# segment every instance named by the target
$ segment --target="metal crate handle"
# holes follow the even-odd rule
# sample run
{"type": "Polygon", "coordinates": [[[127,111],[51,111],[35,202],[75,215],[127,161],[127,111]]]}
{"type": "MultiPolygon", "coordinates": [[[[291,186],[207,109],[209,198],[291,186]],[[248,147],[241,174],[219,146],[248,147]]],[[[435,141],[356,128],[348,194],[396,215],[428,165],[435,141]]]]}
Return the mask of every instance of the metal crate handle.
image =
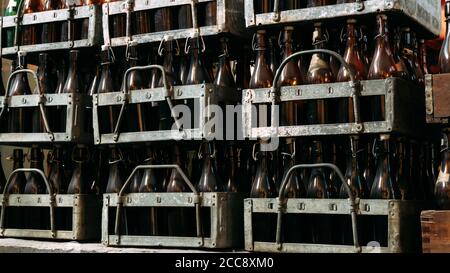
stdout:
{"type": "Polygon", "coordinates": [[[50,198],[50,202],[49,206],[50,210],[50,230],[53,238],[56,236],[55,227],[54,211],[56,203],[56,199],[53,193],[53,189],[51,184],[50,184],[43,171],[39,169],[31,168],[18,168],[11,173],[8,178],[3,191],[3,195],[1,212],[0,219],[0,233],[3,237],[5,228],[4,225],[4,221],[5,213],[9,198],[9,194],[7,191],[8,187],[11,182],[14,175],[20,172],[33,172],[39,174],[42,178],[46,186],[47,191],[50,198]]]}
{"type": "Polygon", "coordinates": [[[355,248],[360,252],[361,250],[359,243],[357,227],[357,223],[356,214],[358,207],[355,197],[349,186],[346,181],[342,173],[336,165],[325,163],[319,164],[307,164],[297,165],[290,168],[287,173],[283,179],[280,189],[279,193],[278,202],[278,215],[277,219],[276,242],[280,251],[282,247],[281,232],[283,213],[287,203],[287,198],[284,197],[286,187],[289,180],[293,174],[295,170],[300,169],[329,168],[333,170],[338,176],[344,186],[345,190],[349,197],[351,208],[350,212],[352,223],[353,240],[355,248]]]}
{"type": "Polygon", "coordinates": [[[184,181],[188,186],[195,196],[194,201],[196,212],[196,227],[197,237],[203,237],[201,229],[201,216],[200,211],[201,197],[199,193],[193,185],[189,179],[180,167],[180,166],[172,164],[173,165],[141,165],[136,167],[132,172],[122,187],[118,194],[117,209],[116,213],[115,226],[115,235],[120,236],[120,214],[123,206],[123,202],[122,198],[125,192],[133,177],[138,170],[147,169],[175,169],[182,177],[184,181]]]}
{"type": "Polygon", "coordinates": [[[133,71],[138,71],[154,69],[159,69],[162,73],[161,75],[163,79],[163,86],[165,90],[165,94],[164,95],[170,109],[172,117],[173,117],[178,130],[182,131],[186,134],[182,128],[179,122],[175,117],[175,113],[171,97],[172,93],[172,86],[169,86],[164,68],[160,65],[149,65],[145,66],[136,66],[128,69],[125,73],[123,79],[123,88],[122,92],[124,95],[122,102],[121,110],[120,110],[117,122],[114,130],[114,134],[113,138],[116,143],[119,139],[120,131],[120,127],[124,112],[127,105],[129,101],[129,92],[127,83],[128,75],[133,71]]]}
{"type": "Polygon", "coordinates": [[[7,87],[6,92],[3,103],[2,108],[0,112],[0,119],[3,117],[8,107],[8,105],[9,97],[8,92],[11,86],[12,78],[16,75],[21,73],[30,74],[31,74],[33,79],[35,82],[36,88],[39,94],[39,99],[38,103],[40,111],[40,113],[44,123],[45,130],[48,135],[50,140],[53,141],[55,140],[54,134],[50,129],[48,121],[44,108],[46,102],[46,98],[44,93],[41,90],[40,84],[37,75],[33,70],[27,69],[20,69],[15,71],[10,75],[8,79],[6,89],[7,87]]]}
{"type": "Polygon", "coordinates": [[[271,119],[271,126],[273,130],[272,134],[277,135],[277,133],[273,131],[278,129],[278,125],[279,124],[275,125],[276,115],[275,107],[277,102],[277,96],[281,87],[280,88],[279,78],[280,78],[285,66],[291,61],[303,55],[315,54],[320,53],[328,54],[336,58],[344,67],[348,71],[350,78],[350,86],[352,89],[352,95],[354,116],[355,118],[356,129],[358,133],[362,133],[364,129],[360,119],[359,92],[360,82],[357,80],[351,67],[345,60],[342,56],[335,52],[330,50],[322,49],[314,49],[312,50],[301,51],[293,54],[284,60],[279,67],[276,72],[272,86],[271,95],[272,100],[271,119]]]}

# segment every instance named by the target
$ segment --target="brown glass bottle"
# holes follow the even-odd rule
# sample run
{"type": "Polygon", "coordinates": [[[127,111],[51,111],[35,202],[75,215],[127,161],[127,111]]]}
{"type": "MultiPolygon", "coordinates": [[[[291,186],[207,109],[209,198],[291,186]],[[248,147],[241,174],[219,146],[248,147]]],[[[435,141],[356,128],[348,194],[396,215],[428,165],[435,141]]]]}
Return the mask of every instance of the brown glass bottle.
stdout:
{"type": "MultiPolygon", "coordinates": [[[[390,139],[390,135],[381,135],[377,155],[378,159],[377,166],[377,170],[370,194],[370,199],[383,199],[388,200],[393,199],[397,200],[401,198],[401,194],[395,179],[391,164],[392,154],[390,139]]],[[[379,242],[381,246],[387,246],[388,241],[387,234],[387,220],[383,217],[377,217],[372,218],[373,224],[373,232],[372,241],[379,242]]]]}
{"type": "Polygon", "coordinates": [[[439,168],[439,175],[435,185],[435,193],[434,191],[436,208],[442,210],[450,210],[450,156],[448,136],[444,135],[442,142],[441,153],[442,155],[441,164],[439,168]]]}
{"type": "Polygon", "coordinates": [[[222,181],[218,175],[216,167],[215,160],[216,149],[214,143],[210,142],[202,144],[203,150],[202,154],[203,160],[203,166],[201,174],[200,179],[196,185],[197,190],[200,192],[221,192],[223,188],[222,181]]]}
{"type": "Polygon", "coordinates": [[[335,4],[336,2],[336,0],[308,0],[307,2],[307,6],[308,8],[313,7],[323,6],[335,4]]]}
{"type": "MultiPolygon", "coordinates": [[[[333,82],[335,81],[329,62],[330,58],[324,54],[319,53],[313,55],[311,61],[308,71],[307,80],[309,84],[320,84],[333,82]]],[[[307,120],[307,124],[324,124],[328,121],[326,108],[328,108],[326,102],[323,100],[317,100],[315,101],[311,101],[306,103],[307,120]]],[[[315,29],[313,35],[313,45],[315,49],[324,49],[327,41],[326,37],[324,35],[323,28],[321,23],[317,23],[314,25],[315,29]]]]}
{"type": "MultiPolygon", "coordinates": [[[[22,228],[25,223],[26,219],[25,218],[22,210],[18,208],[14,207],[10,207],[7,214],[5,220],[6,222],[5,226],[9,228],[22,228]]],[[[7,189],[7,194],[23,194],[27,180],[24,172],[17,172],[11,179],[11,181],[7,189]]],[[[13,170],[20,169],[18,168],[23,168],[23,164],[24,158],[22,149],[14,149],[13,154],[13,170]]]]}
{"type": "Polygon", "coordinates": [[[439,57],[438,62],[439,69],[440,73],[450,73],[450,1],[446,0],[445,5],[446,28],[446,33],[444,41],[441,48],[439,57]]]}
{"type": "Polygon", "coordinates": [[[253,49],[257,52],[256,55],[255,67],[252,74],[249,85],[249,88],[253,89],[264,88],[268,88],[272,87],[273,81],[273,75],[272,71],[268,65],[266,59],[266,50],[267,52],[266,42],[265,38],[266,32],[265,30],[258,30],[256,36],[256,44],[253,49]]]}
{"type": "Polygon", "coordinates": [[[373,144],[372,139],[368,138],[367,140],[366,138],[365,149],[365,155],[364,160],[363,175],[368,186],[369,191],[372,187],[376,170],[373,153],[372,144],[373,144]]]}
{"type": "MultiPolygon", "coordinates": [[[[54,92],[55,84],[54,78],[51,72],[51,64],[48,53],[40,53],[39,56],[39,62],[37,74],[40,89],[38,92],[41,94],[46,94],[54,92]]],[[[32,111],[32,132],[40,133],[45,131],[43,119],[42,120],[40,109],[36,106],[32,111]]],[[[46,110],[47,120],[51,120],[52,116],[51,116],[53,108],[48,110],[48,108],[44,110],[46,110]]],[[[49,122],[52,124],[53,126],[53,122],[49,122]]]]}
{"type": "Polygon", "coordinates": [[[396,159],[395,182],[398,186],[400,191],[401,196],[401,200],[414,200],[414,193],[412,188],[409,168],[410,168],[409,163],[409,157],[408,152],[409,152],[406,141],[404,139],[400,139],[397,143],[396,159]]]}
{"type": "MultiPolygon", "coordinates": [[[[254,179],[252,185],[250,193],[250,198],[272,198],[276,197],[276,191],[274,183],[272,177],[269,173],[268,153],[262,151],[258,153],[258,158],[256,174],[254,179]]],[[[273,242],[275,238],[275,222],[276,218],[272,215],[255,214],[253,217],[254,240],[257,241],[269,242],[273,242]]]]}
{"type": "Polygon", "coordinates": [[[68,186],[67,180],[65,176],[65,173],[63,161],[63,148],[60,146],[55,146],[51,154],[51,158],[49,160],[50,165],[49,169],[48,180],[52,186],[55,194],[66,194],[68,186]]]}
{"type": "Polygon", "coordinates": [[[191,85],[208,83],[212,83],[210,76],[206,69],[201,48],[201,38],[195,37],[190,40],[190,64],[188,69],[189,73],[188,73],[185,85],[191,85]]]}
{"type": "MultiPolygon", "coordinates": [[[[30,25],[26,26],[22,26],[21,29],[22,45],[32,45],[37,44],[40,42],[38,37],[39,33],[39,30],[40,26],[38,25],[30,25]]],[[[41,0],[24,0],[23,9],[23,13],[26,14],[32,13],[39,12],[43,11],[43,6],[41,0]]]]}
{"type": "Polygon", "coordinates": [[[414,82],[418,82],[418,77],[415,65],[416,65],[416,58],[414,52],[414,47],[412,34],[410,28],[406,27],[401,29],[401,38],[402,36],[401,43],[402,57],[408,70],[409,77],[411,77],[408,79],[414,82]]]}
{"type": "MultiPolygon", "coordinates": [[[[394,77],[398,76],[398,74],[392,52],[390,48],[389,33],[387,23],[387,15],[377,15],[377,28],[378,30],[376,38],[376,46],[375,51],[371,65],[369,70],[368,79],[370,80],[381,79],[385,79],[390,77],[394,77]]],[[[376,121],[383,120],[385,115],[384,105],[382,104],[381,97],[376,97],[370,99],[370,110],[371,114],[370,121],[376,121]]]]}
{"type": "Polygon", "coordinates": [[[219,57],[219,67],[217,73],[215,77],[214,84],[219,86],[228,87],[236,87],[236,83],[233,76],[230,65],[230,62],[228,54],[228,39],[226,38],[221,38],[220,41],[221,41],[222,53],[219,57]]]}
{"type": "Polygon", "coordinates": [[[414,69],[417,79],[418,83],[423,87],[425,83],[425,76],[422,64],[421,63],[419,49],[419,42],[417,38],[417,35],[414,31],[410,34],[412,35],[413,53],[413,57],[414,69]]]}
{"type": "MultiPolygon", "coordinates": [[[[311,171],[311,174],[309,180],[307,191],[307,198],[320,199],[327,199],[332,198],[332,193],[330,192],[329,185],[330,185],[329,178],[326,174],[326,171],[321,168],[316,168],[311,171]]],[[[308,217],[310,221],[310,230],[311,242],[315,244],[326,244],[332,242],[332,234],[330,226],[332,225],[332,220],[330,217],[319,215],[312,215],[308,217]]],[[[323,163],[323,147],[321,141],[314,141],[312,147],[311,156],[312,154],[313,162],[315,164],[323,163]]]]}
{"type": "MultiPolygon", "coordinates": [[[[171,208],[167,210],[168,232],[168,236],[187,236],[192,235],[192,222],[190,216],[192,216],[192,211],[186,208],[171,208]]],[[[186,192],[190,191],[188,187],[180,174],[174,169],[171,173],[170,179],[167,185],[167,192],[186,192]]],[[[181,151],[179,146],[175,145],[173,149],[173,164],[180,166],[180,168],[184,169],[183,166],[181,151]]]]}
{"type": "MultiPolygon", "coordinates": [[[[148,127],[147,118],[149,117],[148,108],[146,104],[134,104],[129,106],[126,113],[127,121],[126,128],[127,126],[127,131],[132,132],[140,131],[140,132],[148,130],[147,125],[148,127]]],[[[129,73],[125,83],[122,85],[126,84],[129,92],[132,92],[136,90],[144,89],[145,85],[143,76],[144,76],[142,72],[138,70],[134,70],[129,73]]],[[[128,63],[130,68],[138,66],[139,64],[138,44],[136,42],[132,42],[129,46],[128,59],[128,63]]]]}
{"type": "Polygon", "coordinates": [[[133,23],[132,29],[132,33],[135,34],[141,34],[150,33],[151,31],[151,27],[150,20],[151,22],[150,16],[150,12],[148,11],[142,10],[144,11],[137,11],[132,14],[133,18],[132,25],[133,23]]]}
{"type": "MultiPolygon", "coordinates": [[[[5,94],[5,87],[3,81],[3,76],[0,76],[0,96],[5,96],[6,92],[5,94]]],[[[0,61],[0,71],[2,71],[2,64],[0,61]]],[[[2,75],[1,73],[0,75],[2,75]]]]}
{"type": "MultiPolygon", "coordinates": [[[[284,236],[283,241],[291,243],[303,243],[307,241],[308,228],[305,224],[307,217],[306,219],[303,215],[292,214],[288,215],[285,215],[284,236]]],[[[306,189],[303,181],[302,181],[298,171],[294,171],[288,181],[284,190],[284,197],[292,199],[306,198],[306,189]]],[[[290,156],[293,154],[295,142],[288,140],[286,144],[286,154],[282,157],[284,171],[283,172],[280,183],[281,184],[290,169],[297,164],[294,157],[290,156]]]]}
{"type": "Polygon", "coordinates": [[[227,169],[226,182],[224,185],[224,191],[227,192],[241,192],[242,190],[241,185],[243,177],[241,175],[240,177],[240,172],[238,158],[238,153],[237,149],[235,145],[229,145],[227,149],[227,153],[226,168],[227,169]]]}
{"type": "MultiPolygon", "coordinates": [[[[367,79],[368,68],[365,63],[358,45],[357,30],[355,26],[357,22],[355,19],[348,19],[347,22],[347,32],[346,37],[347,41],[344,56],[346,63],[350,65],[357,80],[363,80],[367,79]]],[[[354,122],[353,100],[351,98],[345,99],[339,99],[338,104],[337,121],[343,123],[348,123],[354,122]]],[[[350,81],[349,71],[346,70],[344,66],[341,65],[337,78],[337,82],[345,82],[350,81]]]]}
{"type": "MultiPolygon", "coordinates": [[[[102,65],[102,69],[101,76],[98,88],[96,93],[105,93],[114,92],[112,75],[111,72],[111,68],[112,60],[111,53],[108,47],[104,46],[103,45],[101,55],[102,65]]],[[[101,133],[113,133],[115,129],[116,124],[118,117],[118,109],[112,106],[108,106],[103,109],[99,109],[99,125],[101,133]]]]}
{"type": "MultiPolygon", "coordinates": [[[[153,236],[160,235],[160,232],[165,232],[160,229],[160,221],[163,216],[159,214],[164,212],[160,208],[156,208],[152,207],[143,211],[143,216],[141,220],[142,222],[141,227],[143,235],[149,235],[153,236]]],[[[162,186],[156,174],[155,169],[145,169],[142,177],[139,192],[144,193],[160,192],[163,190],[161,188],[162,186]]],[[[151,148],[147,146],[147,157],[145,160],[145,164],[150,165],[155,165],[156,161],[155,154],[151,148]]]]}
{"type": "Polygon", "coordinates": [[[414,76],[411,76],[410,68],[409,70],[407,64],[409,64],[405,58],[404,59],[402,48],[402,39],[401,32],[400,28],[396,28],[396,30],[394,34],[394,46],[393,48],[394,60],[396,64],[397,74],[397,76],[402,78],[406,80],[412,80],[410,79],[414,76]]]}
{"type": "Polygon", "coordinates": [[[74,149],[74,153],[72,156],[75,166],[67,190],[67,194],[85,194],[89,193],[90,182],[88,178],[86,167],[87,160],[87,147],[80,145],[76,145],[78,146],[74,149]]]}
{"type": "MultiPolygon", "coordinates": [[[[57,21],[57,23],[46,23],[42,25],[41,42],[44,43],[52,43],[59,42],[61,38],[60,36],[61,34],[60,25],[57,21]]],[[[43,11],[48,11],[61,9],[64,7],[63,2],[63,0],[43,0],[43,11]]]]}
{"type": "MultiPolygon", "coordinates": [[[[3,194],[5,187],[6,183],[6,179],[2,164],[1,165],[1,160],[0,162],[0,192],[2,192],[3,194]]],[[[1,157],[1,152],[0,154],[0,159],[1,157]]]]}
{"type": "MultiPolygon", "coordinates": [[[[7,193],[12,194],[23,194],[24,192],[26,182],[26,178],[24,173],[23,172],[19,172],[14,175],[11,179],[11,181],[7,189],[7,193]]],[[[13,170],[20,169],[18,168],[23,168],[23,160],[24,162],[23,150],[19,149],[14,149],[13,154],[13,170]]]]}
{"type": "MultiPolygon", "coordinates": [[[[303,84],[302,74],[296,60],[292,60],[286,64],[281,74],[279,82],[280,86],[295,86],[303,84]]],[[[282,112],[282,123],[287,126],[296,124],[297,111],[303,111],[303,103],[296,103],[294,106],[294,102],[286,102],[282,104],[281,114],[282,112]]],[[[293,37],[294,28],[290,26],[286,26],[283,31],[283,39],[280,46],[282,47],[283,61],[294,53],[293,42],[294,44],[293,37]]]]}
{"type": "MultiPolygon", "coordinates": [[[[48,227],[50,223],[48,219],[49,218],[48,209],[44,208],[35,207],[33,208],[29,208],[26,214],[26,224],[28,228],[35,229],[43,229],[48,227]]],[[[30,172],[28,175],[26,184],[25,185],[24,194],[45,194],[47,190],[45,183],[41,175],[35,172],[30,172]]],[[[30,162],[30,168],[37,169],[43,171],[43,155],[42,150],[38,147],[32,147],[31,151],[30,162]]]]}
{"type": "MultiPolygon", "coordinates": [[[[32,110],[25,108],[8,108],[8,133],[18,133],[31,132],[31,120],[32,110]]],[[[12,83],[8,91],[8,96],[30,95],[31,91],[26,73],[18,73],[14,78],[12,83]]],[[[27,66],[26,62],[25,55],[19,55],[17,59],[17,64],[21,64],[22,67],[17,67],[17,69],[26,68],[27,66]]]]}
{"type": "MultiPolygon", "coordinates": [[[[174,41],[166,41],[164,44],[164,49],[162,53],[164,57],[163,63],[163,67],[166,75],[166,82],[168,86],[172,87],[180,84],[180,80],[177,75],[175,71],[173,62],[174,60],[174,41]]],[[[157,110],[156,112],[159,119],[157,122],[159,130],[170,130],[174,122],[172,115],[167,103],[158,103],[153,105],[157,110]]],[[[156,87],[163,87],[164,85],[162,77],[157,77],[156,87]]]]}

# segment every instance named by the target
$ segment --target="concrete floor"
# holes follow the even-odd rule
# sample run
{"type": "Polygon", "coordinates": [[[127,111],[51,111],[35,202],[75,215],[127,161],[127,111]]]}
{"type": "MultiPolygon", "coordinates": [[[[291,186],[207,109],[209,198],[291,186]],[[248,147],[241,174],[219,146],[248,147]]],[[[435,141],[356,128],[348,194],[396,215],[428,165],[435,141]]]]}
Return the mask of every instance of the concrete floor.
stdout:
{"type": "Polygon", "coordinates": [[[8,238],[6,239],[0,239],[0,253],[197,253],[214,252],[212,251],[185,249],[155,249],[133,248],[119,248],[107,247],[99,243],[89,243],[67,242],[54,242],[8,238]]]}

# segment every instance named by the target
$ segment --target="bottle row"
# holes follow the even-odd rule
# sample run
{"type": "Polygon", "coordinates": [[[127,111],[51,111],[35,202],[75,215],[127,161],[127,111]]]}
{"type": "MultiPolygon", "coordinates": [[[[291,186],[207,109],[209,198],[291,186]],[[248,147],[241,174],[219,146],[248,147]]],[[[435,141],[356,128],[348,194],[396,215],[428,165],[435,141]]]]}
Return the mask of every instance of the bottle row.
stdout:
{"type": "MultiPolygon", "coordinates": [[[[357,0],[285,0],[283,1],[279,1],[279,10],[283,11],[284,10],[291,10],[307,8],[323,6],[339,4],[347,3],[351,3],[358,2],[357,0]]],[[[274,0],[254,0],[255,13],[257,14],[264,13],[268,13],[273,11],[275,2],[274,0]]],[[[363,2],[364,0],[360,1],[363,2]]]]}
{"type": "MultiPolygon", "coordinates": [[[[188,175],[199,192],[240,192],[249,193],[251,198],[273,198],[278,196],[281,181],[292,166],[299,164],[330,162],[338,166],[342,172],[354,195],[362,199],[435,200],[440,207],[450,208],[450,197],[447,193],[450,186],[449,175],[450,159],[447,146],[442,145],[442,162],[438,161],[439,153],[438,146],[431,142],[421,142],[384,135],[380,138],[370,139],[361,139],[355,136],[332,141],[321,140],[305,141],[300,143],[287,140],[277,152],[257,152],[252,155],[251,148],[247,145],[233,145],[220,142],[204,142],[198,152],[179,144],[157,148],[149,145],[120,148],[114,147],[93,149],[82,146],[75,146],[72,150],[67,147],[56,146],[47,157],[47,176],[54,190],[58,194],[118,193],[134,168],[139,165],[174,164],[179,165],[188,175]]],[[[333,171],[317,168],[310,171],[306,170],[298,171],[289,179],[284,193],[287,198],[317,198],[321,199],[348,198],[341,181],[333,171]]],[[[186,192],[190,191],[177,171],[148,169],[138,171],[126,192],[186,192]]],[[[42,194],[46,192],[45,184],[40,176],[32,173],[27,178],[20,172],[14,176],[6,192],[13,194],[42,194]]],[[[29,155],[30,167],[44,170],[44,159],[42,150],[38,147],[33,147],[29,155]]],[[[13,153],[14,169],[23,167],[24,155],[22,150],[18,149],[13,153]]],[[[2,184],[4,188],[5,178],[2,174],[2,184]]]]}
{"type": "MultiPolygon", "coordinates": [[[[131,13],[131,35],[182,29],[193,28],[191,5],[180,5],[182,6],[165,7],[149,10],[139,11],[131,13]]],[[[21,45],[30,45],[59,42],[71,40],[79,40],[88,38],[89,23],[89,19],[77,19],[70,22],[70,33],[69,30],[69,22],[65,21],[21,26],[20,31],[21,40],[19,41],[21,45]]],[[[3,15],[7,16],[16,16],[21,6],[23,14],[35,13],[45,11],[57,10],[90,5],[117,2],[117,0],[112,1],[94,0],[73,1],[59,0],[10,0],[3,15]]],[[[216,25],[217,2],[213,1],[209,2],[196,4],[198,26],[207,26],[216,25]]],[[[112,38],[126,36],[126,26],[127,22],[125,13],[121,14],[112,15],[110,20],[109,31],[112,38]]],[[[10,47],[14,45],[15,28],[6,28],[3,46],[10,47]]]]}

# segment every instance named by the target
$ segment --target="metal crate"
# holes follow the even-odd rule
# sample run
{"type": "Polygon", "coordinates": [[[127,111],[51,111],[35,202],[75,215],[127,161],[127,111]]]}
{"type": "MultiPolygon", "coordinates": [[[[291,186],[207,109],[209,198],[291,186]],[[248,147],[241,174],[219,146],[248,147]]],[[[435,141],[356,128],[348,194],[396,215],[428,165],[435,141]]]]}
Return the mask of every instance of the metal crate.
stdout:
{"type": "Polygon", "coordinates": [[[56,10],[25,14],[19,14],[16,16],[12,16],[0,17],[0,28],[3,32],[7,28],[11,28],[20,29],[20,26],[60,22],[87,19],[89,20],[88,34],[87,39],[63,41],[61,42],[30,45],[20,45],[17,40],[15,46],[6,48],[2,46],[0,40],[0,56],[14,57],[19,51],[32,52],[40,52],[67,49],[86,48],[98,45],[101,41],[101,6],[90,5],[88,6],[73,7],[66,9],[56,10]]]}
{"type": "MultiPolygon", "coordinates": [[[[165,87],[149,89],[116,92],[97,94],[93,94],[93,114],[94,134],[95,144],[109,144],[138,142],[161,141],[180,139],[190,139],[201,140],[207,137],[212,132],[207,130],[205,125],[212,115],[208,111],[210,105],[218,105],[219,102],[232,103],[237,102],[237,90],[218,86],[211,84],[190,85],[182,86],[175,86],[169,87],[165,80],[165,87]],[[172,116],[175,116],[172,101],[181,101],[188,99],[199,99],[198,109],[199,117],[198,124],[198,128],[160,131],[132,132],[119,132],[120,124],[127,104],[132,104],[158,102],[168,103],[172,116]],[[122,106],[116,127],[115,132],[110,134],[100,134],[99,118],[99,107],[108,106],[115,105],[122,106]]],[[[124,83],[130,72],[134,70],[160,69],[162,77],[165,78],[165,73],[163,67],[158,65],[150,65],[141,67],[134,67],[127,70],[124,76],[124,83]]],[[[176,121],[177,128],[181,128],[177,120],[176,121]]]]}
{"type": "Polygon", "coordinates": [[[450,74],[439,74],[435,75],[425,75],[425,90],[426,112],[426,118],[428,123],[439,123],[448,124],[450,117],[450,95],[449,88],[450,74]]]}
{"type": "Polygon", "coordinates": [[[242,219],[243,203],[243,195],[238,193],[198,193],[195,188],[179,166],[175,165],[148,165],[136,167],[122,188],[119,194],[104,194],[102,219],[102,243],[108,246],[132,246],[165,247],[207,248],[214,249],[234,248],[241,247],[243,242],[243,223],[242,219]],[[196,237],[147,236],[139,236],[120,234],[119,220],[123,209],[128,207],[166,207],[195,208],[196,212],[196,237]],[[124,194],[135,172],[141,169],[166,169],[168,168],[176,169],[181,175],[186,183],[192,191],[192,193],[132,193],[124,194]],[[201,230],[202,222],[200,208],[210,208],[210,217],[211,237],[204,237],[201,230]],[[111,207],[116,209],[115,230],[115,234],[109,234],[108,230],[110,219],[108,219],[108,212],[111,207]]]}
{"type": "Polygon", "coordinates": [[[342,174],[336,166],[329,164],[315,164],[313,165],[299,165],[292,167],[284,180],[281,189],[285,188],[288,178],[296,169],[325,167],[332,168],[338,175],[346,187],[347,192],[351,198],[347,200],[343,199],[293,199],[281,198],[283,194],[282,190],[279,198],[265,199],[244,199],[245,249],[249,251],[258,252],[303,253],[388,253],[419,252],[421,243],[420,236],[420,217],[421,205],[413,201],[383,200],[361,200],[354,197],[347,185],[342,174]],[[354,245],[333,245],[311,244],[284,243],[281,238],[283,219],[286,214],[343,215],[351,215],[354,245]],[[388,221],[388,228],[386,232],[388,236],[388,247],[368,246],[360,246],[358,239],[358,231],[356,219],[356,215],[377,216],[386,216],[388,221]],[[258,242],[253,239],[254,228],[252,224],[252,217],[253,213],[278,214],[277,225],[276,242],[258,242]]]}
{"type": "Polygon", "coordinates": [[[128,45],[131,40],[140,44],[144,43],[159,42],[168,36],[174,39],[185,39],[190,37],[195,33],[204,36],[210,36],[225,33],[242,36],[245,32],[243,9],[243,0],[160,0],[156,1],[142,0],[126,0],[103,4],[103,30],[104,44],[114,47],[128,45]],[[131,12],[143,11],[167,7],[176,7],[182,5],[191,5],[192,12],[193,28],[189,29],[179,29],[167,31],[131,35],[131,12]],[[198,3],[211,2],[217,2],[217,12],[216,25],[198,27],[197,21],[196,6],[198,3]],[[111,15],[126,14],[127,16],[126,37],[111,37],[109,31],[109,19],[111,15]]]}
{"type": "Polygon", "coordinates": [[[13,171],[9,177],[2,195],[1,196],[2,204],[0,222],[0,237],[34,238],[64,240],[75,240],[80,241],[100,239],[101,205],[101,201],[96,195],[78,194],[74,195],[60,194],[52,194],[52,188],[43,172],[38,169],[33,169],[24,168],[13,171]],[[32,207],[48,207],[50,216],[50,230],[26,229],[13,229],[5,226],[5,217],[8,213],[8,208],[15,207],[26,209],[32,207]],[[7,194],[6,190],[13,176],[19,172],[34,172],[40,175],[43,179],[49,193],[45,194],[7,194]],[[58,208],[72,208],[72,226],[71,230],[56,230],[55,223],[57,219],[54,211],[58,208]]]}
{"type": "Polygon", "coordinates": [[[11,96],[4,96],[0,97],[0,105],[2,105],[0,113],[0,120],[6,118],[7,108],[15,108],[34,107],[40,109],[41,116],[44,122],[45,133],[0,133],[0,143],[7,144],[16,144],[53,143],[83,143],[87,144],[92,142],[92,134],[86,131],[85,124],[86,120],[84,114],[86,110],[91,104],[91,99],[88,95],[80,94],[40,94],[40,88],[36,73],[28,69],[21,69],[12,73],[9,78],[7,84],[7,90],[9,90],[12,78],[19,73],[26,73],[31,74],[35,84],[35,95],[11,96]],[[66,109],[66,128],[65,132],[53,132],[49,126],[45,108],[50,107],[56,107],[58,106],[66,109]]]}
{"type": "Polygon", "coordinates": [[[364,15],[374,15],[381,12],[399,14],[420,26],[422,31],[436,36],[440,35],[441,25],[441,10],[440,1],[430,0],[358,0],[353,3],[348,3],[292,10],[281,11],[278,4],[280,1],[275,0],[274,11],[269,13],[255,14],[254,3],[255,0],[245,0],[245,19],[247,27],[269,26],[271,25],[299,23],[304,22],[322,21],[327,19],[348,18],[349,16],[356,17],[364,15]]]}
{"type": "Polygon", "coordinates": [[[424,100],[422,91],[412,84],[400,78],[391,78],[384,80],[359,81],[354,80],[350,82],[294,86],[290,87],[277,87],[278,80],[284,67],[289,61],[302,55],[321,52],[332,55],[347,66],[342,57],[333,51],[325,50],[309,50],[293,54],[282,63],[275,76],[273,88],[261,89],[245,89],[242,98],[244,135],[252,139],[276,137],[290,137],[336,135],[341,135],[383,133],[389,133],[418,134],[418,129],[425,120],[421,120],[420,110],[425,108],[420,102],[424,100]],[[253,127],[256,121],[254,107],[259,104],[271,104],[276,107],[278,102],[299,101],[325,99],[334,99],[337,98],[353,98],[355,122],[351,123],[287,126],[279,126],[277,121],[276,108],[272,106],[271,127],[253,127]],[[385,115],[385,121],[365,122],[360,119],[359,97],[374,96],[384,97],[385,115]]]}

